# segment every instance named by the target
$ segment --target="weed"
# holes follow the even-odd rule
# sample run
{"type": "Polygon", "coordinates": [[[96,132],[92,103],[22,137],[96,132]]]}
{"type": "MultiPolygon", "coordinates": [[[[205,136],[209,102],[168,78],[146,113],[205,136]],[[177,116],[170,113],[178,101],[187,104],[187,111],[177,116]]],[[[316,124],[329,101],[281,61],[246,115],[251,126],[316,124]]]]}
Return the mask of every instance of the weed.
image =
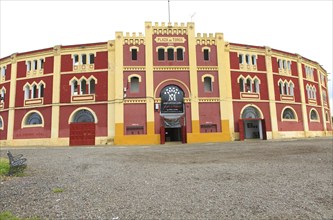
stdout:
{"type": "Polygon", "coordinates": [[[8,174],[9,172],[10,167],[9,162],[9,160],[5,158],[0,158],[0,176],[4,176],[8,174]]]}
{"type": "Polygon", "coordinates": [[[65,189],[59,188],[54,188],[52,189],[53,193],[62,193],[64,190],[65,189]]]}

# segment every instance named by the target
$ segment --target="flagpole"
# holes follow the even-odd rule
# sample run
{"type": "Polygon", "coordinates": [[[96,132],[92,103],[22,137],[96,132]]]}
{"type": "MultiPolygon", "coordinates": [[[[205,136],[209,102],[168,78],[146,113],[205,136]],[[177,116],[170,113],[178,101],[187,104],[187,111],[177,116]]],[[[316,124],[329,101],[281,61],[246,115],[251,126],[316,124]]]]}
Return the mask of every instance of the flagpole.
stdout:
{"type": "Polygon", "coordinates": [[[170,22],[170,0],[168,0],[168,12],[169,24],[170,22]]]}

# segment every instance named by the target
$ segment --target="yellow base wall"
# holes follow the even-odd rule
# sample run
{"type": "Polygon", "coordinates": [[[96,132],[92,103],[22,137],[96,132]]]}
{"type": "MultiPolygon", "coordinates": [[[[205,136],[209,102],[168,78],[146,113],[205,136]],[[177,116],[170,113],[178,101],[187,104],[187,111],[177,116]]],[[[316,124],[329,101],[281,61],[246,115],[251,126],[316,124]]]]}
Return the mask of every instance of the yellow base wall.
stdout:
{"type": "Polygon", "coordinates": [[[114,139],[114,144],[117,145],[147,145],[160,144],[160,135],[127,135],[123,136],[116,136],[114,139]]]}
{"type": "Polygon", "coordinates": [[[188,133],[187,136],[187,143],[197,143],[214,142],[222,142],[231,141],[231,139],[229,133],[188,133]]]}

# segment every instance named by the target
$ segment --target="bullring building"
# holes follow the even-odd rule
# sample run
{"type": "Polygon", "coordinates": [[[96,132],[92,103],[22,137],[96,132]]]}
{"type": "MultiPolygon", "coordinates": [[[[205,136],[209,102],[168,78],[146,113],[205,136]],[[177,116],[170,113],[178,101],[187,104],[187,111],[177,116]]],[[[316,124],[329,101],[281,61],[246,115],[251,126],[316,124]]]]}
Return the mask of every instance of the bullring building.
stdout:
{"type": "Polygon", "coordinates": [[[277,139],[299,137],[327,136],[332,134],[326,71],[316,62],[302,56],[268,47],[256,46],[227,42],[222,33],[208,34],[196,34],[194,23],[160,23],[145,22],[145,34],[116,32],[115,39],[104,42],[54,47],[10,55],[0,59],[0,136],[1,146],[40,145],[119,145],[134,144],[138,145],[159,144],[176,141],[184,143],[217,142],[252,139],[277,139]]]}

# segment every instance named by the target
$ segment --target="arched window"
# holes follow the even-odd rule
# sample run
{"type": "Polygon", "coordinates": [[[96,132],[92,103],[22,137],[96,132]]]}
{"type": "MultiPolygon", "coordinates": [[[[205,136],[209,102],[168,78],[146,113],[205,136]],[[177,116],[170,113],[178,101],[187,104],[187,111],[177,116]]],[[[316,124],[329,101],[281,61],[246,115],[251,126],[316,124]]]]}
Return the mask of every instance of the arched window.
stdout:
{"type": "Polygon", "coordinates": [[[294,96],[294,85],[291,83],[289,87],[290,92],[290,96],[294,96]]]}
{"type": "Polygon", "coordinates": [[[253,55],[251,56],[252,60],[252,65],[256,65],[256,55],[253,55]]]}
{"type": "Polygon", "coordinates": [[[81,82],[80,89],[81,89],[81,93],[79,94],[87,94],[87,84],[85,79],[84,78],[81,82]]]}
{"type": "Polygon", "coordinates": [[[40,83],[38,91],[39,95],[38,96],[39,98],[44,97],[44,86],[45,85],[41,84],[40,83]]]}
{"type": "Polygon", "coordinates": [[[287,95],[289,94],[288,89],[288,84],[286,81],[284,84],[284,94],[287,95]]]}
{"type": "Polygon", "coordinates": [[[78,95],[78,82],[75,80],[73,80],[71,84],[71,89],[72,95],[78,95]]]}
{"type": "Polygon", "coordinates": [[[285,119],[296,119],[295,114],[293,110],[289,108],[286,108],[283,112],[282,118],[285,119]]]}
{"type": "Polygon", "coordinates": [[[205,62],[206,61],[210,60],[209,59],[209,49],[204,49],[203,52],[205,62]]]}
{"type": "Polygon", "coordinates": [[[43,59],[39,59],[39,69],[43,69],[44,67],[44,60],[43,59]]]}
{"type": "Polygon", "coordinates": [[[31,71],[31,61],[27,61],[27,71],[31,71]]]}
{"type": "Polygon", "coordinates": [[[279,84],[279,90],[281,95],[285,94],[284,93],[283,84],[284,83],[280,81],[279,84]]]}
{"type": "Polygon", "coordinates": [[[291,62],[289,61],[287,61],[287,64],[288,70],[291,70],[291,62]]]}
{"type": "Polygon", "coordinates": [[[24,89],[24,96],[25,100],[29,99],[30,97],[30,89],[29,85],[26,85],[24,89]]]}
{"type": "Polygon", "coordinates": [[[92,54],[89,54],[89,64],[94,64],[94,60],[95,58],[94,54],[90,53],[92,54]]]}
{"type": "Polygon", "coordinates": [[[184,53],[182,48],[177,48],[177,60],[183,60],[184,57],[184,53]]]}
{"type": "Polygon", "coordinates": [[[80,109],[82,110],[77,111],[74,115],[72,119],[72,122],[76,123],[85,122],[95,122],[95,119],[93,115],[90,111],[85,109],[80,109]]]}
{"type": "Polygon", "coordinates": [[[312,109],[310,113],[310,119],[313,120],[319,120],[318,114],[316,110],[312,109]]]}
{"type": "Polygon", "coordinates": [[[287,67],[286,60],[283,60],[283,68],[286,69],[287,69],[287,67]]]}
{"type": "Polygon", "coordinates": [[[167,51],[168,56],[168,60],[174,60],[174,49],[172,48],[168,48],[167,51]]]}
{"type": "Polygon", "coordinates": [[[250,55],[246,54],[246,55],[245,59],[247,64],[250,64],[250,55]]]}
{"type": "Polygon", "coordinates": [[[137,60],[137,52],[138,52],[137,48],[131,48],[131,56],[132,60],[137,60]]]}
{"type": "Polygon", "coordinates": [[[37,66],[38,68],[37,63],[38,63],[37,60],[33,60],[33,70],[37,70],[37,66]]]}
{"type": "Polygon", "coordinates": [[[329,116],[328,112],[325,112],[325,121],[328,122],[329,122],[329,116]]]}
{"type": "Polygon", "coordinates": [[[204,91],[207,92],[212,92],[212,78],[207,76],[207,77],[204,78],[204,91]]]}
{"type": "Polygon", "coordinates": [[[260,92],[259,87],[259,81],[260,80],[256,79],[254,81],[254,91],[255,93],[259,93],[260,92]]]}
{"type": "Polygon", "coordinates": [[[95,94],[95,80],[93,79],[91,79],[89,83],[89,94],[95,94]]]}
{"type": "Polygon", "coordinates": [[[0,117],[0,129],[3,129],[3,120],[1,116],[0,117]]]}
{"type": "Polygon", "coordinates": [[[252,80],[248,78],[246,81],[246,92],[252,92],[252,80]]]}
{"type": "Polygon", "coordinates": [[[280,59],[278,59],[278,68],[281,69],[282,69],[282,60],[280,59]]]}
{"type": "Polygon", "coordinates": [[[39,125],[43,124],[42,118],[39,113],[35,112],[33,112],[31,113],[25,117],[25,120],[24,125],[39,125]]]}
{"type": "Polygon", "coordinates": [[[74,54],[73,57],[73,65],[75,66],[79,65],[79,56],[76,54],[74,54]]]}
{"type": "Polygon", "coordinates": [[[130,86],[130,92],[134,93],[139,92],[139,78],[134,76],[135,77],[131,77],[130,86]]]}
{"type": "Polygon", "coordinates": [[[34,85],[32,87],[32,98],[38,98],[37,91],[37,87],[38,86],[34,85]]]}
{"type": "Polygon", "coordinates": [[[5,100],[5,89],[1,89],[0,94],[0,101],[2,104],[5,100]]]}
{"type": "Polygon", "coordinates": [[[243,60],[244,62],[243,58],[243,54],[239,54],[239,64],[243,64],[243,60]]]}
{"type": "Polygon", "coordinates": [[[250,118],[261,118],[261,114],[260,113],[257,109],[257,108],[250,106],[246,107],[243,111],[242,116],[243,119],[250,118]]]}
{"type": "Polygon", "coordinates": [[[242,78],[240,78],[239,81],[240,92],[244,92],[244,79],[242,78]]]}
{"type": "Polygon", "coordinates": [[[159,48],[158,51],[158,60],[164,60],[165,59],[164,55],[165,57],[164,48],[159,48]]]}
{"type": "Polygon", "coordinates": [[[85,65],[87,62],[87,58],[86,54],[81,54],[81,64],[85,65]]]}

